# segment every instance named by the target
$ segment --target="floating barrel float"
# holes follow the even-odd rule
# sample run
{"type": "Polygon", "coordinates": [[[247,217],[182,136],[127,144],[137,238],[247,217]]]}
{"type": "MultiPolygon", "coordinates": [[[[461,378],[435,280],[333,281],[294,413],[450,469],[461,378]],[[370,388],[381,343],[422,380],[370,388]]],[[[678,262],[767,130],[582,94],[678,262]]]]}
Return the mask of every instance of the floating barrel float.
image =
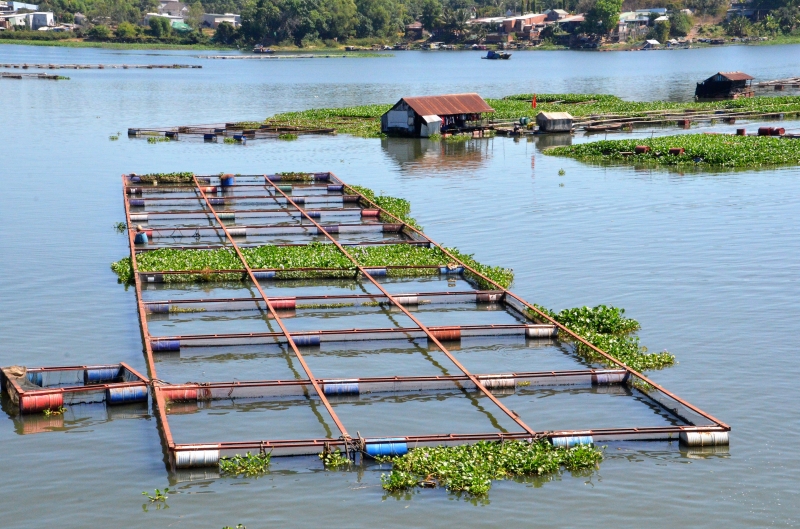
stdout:
{"type": "Polygon", "coordinates": [[[204,141],[216,142],[217,138],[216,134],[210,133],[205,133],[203,136],[204,141]]]}
{"type": "Polygon", "coordinates": [[[526,336],[529,338],[556,338],[558,335],[558,328],[553,325],[526,325],[526,336]]]}
{"type": "Polygon", "coordinates": [[[394,299],[401,305],[418,305],[419,303],[418,296],[394,296],[394,299]]]}
{"type": "Polygon", "coordinates": [[[188,468],[197,467],[216,466],[219,464],[220,452],[218,449],[199,449],[197,450],[180,450],[175,452],[175,462],[177,468],[188,468]]]}
{"type": "Polygon", "coordinates": [[[153,352],[167,352],[180,351],[180,340],[151,340],[150,344],[153,352]]]}
{"type": "Polygon", "coordinates": [[[330,192],[342,192],[343,190],[343,185],[327,185],[327,191],[330,192]]]}
{"type": "Polygon", "coordinates": [[[359,395],[359,385],[357,380],[343,380],[323,380],[323,391],[325,395],[359,395]]]}
{"type": "Polygon", "coordinates": [[[331,234],[337,234],[341,231],[339,225],[330,225],[328,226],[323,226],[323,229],[327,232],[331,234]]]}
{"type": "Polygon", "coordinates": [[[201,187],[202,191],[207,194],[214,194],[218,192],[218,188],[215,186],[207,186],[205,187],[201,187]]]}
{"type": "Polygon", "coordinates": [[[387,274],[387,269],[385,268],[364,268],[364,271],[370,275],[371,276],[375,277],[386,276],[387,274]]]}
{"type": "Polygon", "coordinates": [[[312,211],[308,210],[310,211],[306,211],[306,215],[310,218],[314,218],[319,219],[321,216],[321,212],[319,211],[312,211]]]}
{"type": "Polygon", "coordinates": [[[642,154],[647,153],[650,151],[650,147],[646,145],[637,145],[639,146],[635,146],[634,152],[637,154],[642,154]]]}
{"type": "Polygon", "coordinates": [[[120,373],[120,366],[103,366],[101,367],[87,368],[84,372],[84,385],[104,383],[112,381],[118,378],[120,373]]]}
{"type": "Polygon", "coordinates": [[[150,283],[163,283],[163,274],[157,273],[155,274],[145,274],[144,277],[145,282],[150,283]]]}
{"type": "Polygon", "coordinates": [[[292,200],[297,204],[305,204],[306,200],[305,197],[299,196],[297,197],[293,197],[292,200]]]}
{"type": "Polygon", "coordinates": [[[139,129],[133,128],[128,128],[127,131],[128,136],[137,136],[139,133],[139,129]]]}
{"type": "Polygon", "coordinates": [[[131,199],[130,198],[129,203],[131,207],[145,207],[145,200],[143,199],[131,199]]]}
{"type": "Polygon", "coordinates": [[[147,312],[154,314],[162,314],[170,312],[170,304],[166,303],[148,303],[150,304],[145,304],[145,308],[147,312]]]}
{"type": "Polygon", "coordinates": [[[462,274],[464,270],[465,269],[461,266],[450,267],[448,266],[443,266],[439,268],[440,275],[441,274],[462,274]]]}
{"type": "Polygon", "coordinates": [[[131,194],[142,194],[143,189],[140,187],[130,187],[126,188],[126,193],[130,195],[131,194]]]}
{"type": "Polygon", "coordinates": [[[275,278],[276,272],[274,271],[253,271],[253,276],[256,280],[260,280],[271,279],[275,278]]]}
{"type": "Polygon", "coordinates": [[[382,227],[382,231],[385,232],[394,233],[399,232],[402,230],[403,226],[402,224],[396,223],[385,223],[382,227]]]}
{"type": "Polygon", "coordinates": [[[290,184],[281,184],[283,185],[278,185],[277,188],[285,193],[291,193],[294,187],[290,184]]]}
{"type": "Polygon", "coordinates": [[[30,383],[40,386],[43,386],[43,375],[41,371],[37,371],[33,372],[28,372],[26,377],[30,383]]]}
{"type": "Polygon", "coordinates": [[[440,341],[456,341],[461,339],[461,328],[450,328],[448,329],[430,329],[430,332],[433,337],[440,341]]]}
{"type": "Polygon", "coordinates": [[[555,447],[570,448],[581,445],[594,446],[593,436],[589,435],[585,435],[583,436],[573,436],[555,437],[551,438],[551,442],[555,447]]]}
{"type": "Polygon", "coordinates": [[[314,177],[315,180],[326,181],[330,180],[330,173],[325,172],[323,173],[314,173],[313,177],[314,177]]]}
{"type": "Polygon", "coordinates": [[[209,198],[208,201],[210,205],[214,206],[218,205],[223,206],[225,205],[225,198],[209,198]]]}
{"type": "Polygon", "coordinates": [[[242,228],[227,228],[228,234],[232,237],[246,237],[247,233],[247,229],[244,227],[240,227],[242,228]]]}
{"type": "Polygon", "coordinates": [[[35,391],[35,392],[24,393],[20,395],[19,403],[20,413],[27,414],[41,412],[45,410],[57,410],[63,406],[63,395],[62,391],[46,392],[35,391]]]}
{"type": "Polygon", "coordinates": [[[135,175],[135,173],[129,176],[129,181],[132,183],[137,183],[141,182],[141,178],[140,177],[135,175]]]}
{"type": "Polygon", "coordinates": [[[669,151],[668,151],[670,155],[675,155],[675,156],[684,154],[686,149],[682,148],[670,148],[669,151]]]}
{"type": "Polygon", "coordinates": [[[601,385],[622,384],[628,377],[628,373],[594,371],[591,376],[592,385],[601,385]]]}
{"type": "Polygon", "coordinates": [[[146,401],[148,393],[146,385],[138,385],[136,386],[114,387],[106,387],[106,402],[110,405],[126,404],[130,403],[146,401]]]}
{"type": "Polygon", "coordinates": [[[516,388],[516,379],[510,375],[489,375],[487,376],[479,376],[477,377],[481,384],[488,389],[511,388],[516,388]]]}
{"type": "Polygon", "coordinates": [[[380,211],[376,209],[362,209],[361,212],[361,216],[364,217],[378,217],[380,213],[380,211]]]}
{"type": "Polygon", "coordinates": [[[320,346],[320,334],[308,334],[306,335],[292,336],[294,343],[298,346],[320,346]]]}
{"type": "Polygon", "coordinates": [[[406,454],[408,450],[407,442],[402,438],[386,438],[384,439],[374,439],[366,441],[365,451],[368,456],[375,458],[375,457],[390,456],[400,456],[406,454]]]}
{"type": "Polygon", "coordinates": [[[220,220],[226,220],[235,221],[235,213],[231,212],[217,212],[217,216],[218,216],[220,220]]]}
{"type": "Polygon", "coordinates": [[[270,300],[270,305],[276,310],[295,310],[296,306],[296,301],[294,297],[290,299],[280,300],[270,300]]]}
{"type": "Polygon", "coordinates": [[[736,135],[739,136],[746,136],[746,129],[744,128],[739,128],[737,129],[736,130],[736,135]]]}
{"type": "Polygon", "coordinates": [[[476,293],[476,302],[481,303],[490,303],[497,302],[501,300],[503,296],[503,291],[480,291],[476,293]]]}
{"type": "Polygon", "coordinates": [[[230,174],[223,174],[220,178],[220,183],[222,187],[229,187],[234,185],[235,181],[235,179],[234,175],[230,174]]]}
{"type": "Polygon", "coordinates": [[[142,214],[131,214],[130,216],[130,220],[133,221],[142,221],[147,222],[148,220],[148,215],[149,214],[146,213],[142,214]]]}
{"type": "Polygon", "coordinates": [[[680,443],[686,446],[692,447],[715,446],[723,446],[729,444],[729,436],[728,432],[699,432],[685,431],[680,433],[680,443]]]}
{"type": "Polygon", "coordinates": [[[210,388],[206,388],[193,386],[189,387],[185,386],[173,387],[165,387],[161,386],[161,392],[165,399],[176,402],[194,402],[202,400],[207,400],[211,399],[211,392],[210,388]]]}
{"type": "Polygon", "coordinates": [[[166,133],[165,131],[165,137],[178,140],[179,136],[178,132],[171,131],[167,131],[166,133]]]}
{"type": "Polygon", "coordinates": [[[234,137],[234,140],[243,144],[246,144],[247,139],[245,135],[243,134],[234,134],[233,139],[234,137]]]}

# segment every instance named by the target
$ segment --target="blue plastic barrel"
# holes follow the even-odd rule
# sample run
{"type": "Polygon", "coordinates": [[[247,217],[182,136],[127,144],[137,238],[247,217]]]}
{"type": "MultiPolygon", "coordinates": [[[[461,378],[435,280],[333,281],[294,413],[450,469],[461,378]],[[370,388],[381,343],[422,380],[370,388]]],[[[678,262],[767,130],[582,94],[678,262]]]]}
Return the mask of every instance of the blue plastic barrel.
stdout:
{"type": "Polygon", "coordinates": [[[456,267],[451,269],[446,266],[442,266],[444,267],[440,267],[440,274],[459,274],[463,273],[464,269],[463,267],[456,267]]]}
{"type": "Polygon", "coordinates": [[[43,379],[42,378],[42,372],[30,372],[28,373],[27,374],[27,378],[30,383],[40,386],[42,386],[43,379]]]}
{"type": "Polygon", "coordinates": [[[389,456],[400,456],[406,454],[408,451],[407,442],[402,438],[389,438],[383,439],[367,440],[366,448],[366,452],[370,457],[389,456]]]}
{"type": "Polygon", "coordinates": [[[151,340],[151,347],[154,352],[161,352],[180,351],[180,340],[151,340]]]}
{"type": "Polygon", "coordinates": [[[256,280],[260,280],[273,279],[275,276],[276,272],[274,271],[253,271],[253,276],[254,276],[256,280]]]}
{"type": "Polygon", "coordinates": [[[158,303],[156,304],[149,304],[146,306],[148,311],[155,314],[168,313],[170,312],[170,304],[166,303],[158,303]]]}
{"type": "Polygon", "coordinates": [[[235,177],[232,175],[225,175],[220,178],[221,186],[225,187],[229,187],[234,185],[235,181],[235,177]]]}
{"type": "Polygon", "coordinates": [[[359,386],[358,382],[350,381],[323,381],[323,391],[325,395],[359,395],[359,386]]]}
{"type": "Polygon", "coordinates": [[[148,242],[148,237],[146,233],[144,232],[137,232],[135,235],[134,239],[134,243],[137,244],[147,244],[148,242]]]}
{"type": "Polygon", "coordinates": [[[565,448],[569,448],[580,445],[586,445],[591,446],[594,444],[592,436],[567,436],[565,437],[556,437],[550,438],[553,446],[565,448]]]}
{"type": "Polygon", "coordinates": [[[112,367],[107,367],[89,368],[84,371],[84,385],[103,383],[115,380],[119,377],[120,370],[120,366],[114,366],[112,367]]]}
{"type": "Polygon", "coordinates": [[[138,176],[131,176],[129,179],[131,183],[137,183],[141,182],[141,178],[138,176]]]}
{"type": "Polygon", "coordinates": [[[143,199],[130,199],[129,202],[130,206],[135,207],[144,207],[145,205],[145,200],[143,199]]]}
{"type": "Polygon", "coordinates": [[[387,275],[387,269],[385,268],[366,268],[365,270],[369,275],[374,277],[385,276],[387,275]]]}
{"type": "Polygon", "coordinates": [[[217,138],[216,134],[207,133],[203,135],[204,141],[210,141],[215,142],[217,138]]]}
{"type": "Polygon", "coordinates": [[[147,401],[147,386],[141,385],[140,386],[120,387],[110,387],[106,389],[106,404],[113,405],[147,401]]]}
{"type": "Polygon", "coordinates": [[[316,335],[310,335],[292,336],[293,340],[297,346],[320,346],[320,337],[317,333],[316,335]]]}
{"type": "Polygon", "coordinates": [[[225,133],[226,131],[226,129],[224,128],[216,128],[214,129],[215,133],[225,133]]]}
{"type": "Polygon", "coordinates": [[[234,136],[234,140],[243,144],[246,144],[246,138],[244,135],[240,134],[235,134],[234,136]]]}
{"type": "Polygon", "coordinates": [[[276,175],[265,175],[265,178],[270,181],[275,182],[282,180],[281,175],[274,174],[276,175]]]}
{"type": "Polygon", "coordinates": [[[327,185],[327,191],[330,192],[339,192],[343,191],[343,185],[327,185]]]}
{"type": "Polygon", "coordinates": [[[305,204],[306,200],[304,197],[292,197],[292,200],[297,204],[305,204]]]}
{"type": "Polygon", "coordinates": [[[324,173],[314,173],[314,179],[316,180],[325,181],[330,180],[330,173],[326,172],[322,172],[324,173]]]}
{"type": "Polygon", "coordinates": [[[317,218],[317,219],[321,217],[321,212],[319,211],[306,211],[307,216],[311,218],[317,218]]]}
{"type": "Polygon", "coordinates": [[[338,234],[340,231],[340,227],[337,225],[330,225],[328,226],[324,226],[325,231],[326,231],[331,234],[338,234]]]}
{"type": "Polygon", "coordinates": [[[209,204],[214,205],[225,205],[225,198],[209,198],[209,204]]]}

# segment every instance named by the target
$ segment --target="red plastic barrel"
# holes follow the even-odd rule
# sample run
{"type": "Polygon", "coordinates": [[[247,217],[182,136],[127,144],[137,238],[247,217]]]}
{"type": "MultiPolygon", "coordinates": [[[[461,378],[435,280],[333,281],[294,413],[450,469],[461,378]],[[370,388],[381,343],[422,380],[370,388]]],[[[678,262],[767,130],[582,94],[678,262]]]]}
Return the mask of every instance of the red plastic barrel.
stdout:
{"type": "Polygon", "coordinates": [[[684,154],[685,150],[684,148],[670,148],[669,150],[669,154],[672,155],[679,155],[684,154]]]}
{"type": "Polygon", "coordinates": [[[758,136],[767,136],[771,135],[772,131],[772,127],[759,127],[758,132],[758,136]]]}
{"type": "Polygon", "coordinates": [[[650,147],[646,145],[639,145],[635,147],[634,151],[636,154],[640,154],[647,153],[650,151],[650,147]]]}
{"type": "Polygon", "coordinates": [[[449,329],[444,329],[430,330],[433,337],[440,341],[452,341],[461,339],[461,328],[453,328],[449,329]]]}
{"type": "Polygon", "coordinates": [[[293,297],[292,299],[282,300],[270,300],[270,303],[275,310],[294,310],[296,307],[296,301],[293,297]]]}
{"type": "Polygon", "coordinates": [[[740,128],[736,130],[736,135],[739,136],[746,136],[746,129],[744,128],[740,128]]]}
{"type": "Polygon", "coordinates": [[[63,404],[63,394],[59,390],[58,392],[44,393],[38,392],[25,394],[21,395],[19,404],[20,412],[24,414],[41,412],[48,409],[53,410],[60,408],[63,404]]]}
{"type": "Polygon", "coordinates": [[[361,212],[361,216],[364,217],[375,217],[379,216],[380,212],[379,210],[375,209],[363,209],[361,212]]]}
{"type": "Polygon", "coordinates": [[[771,128],[771,135],[774,136],[783,136],[785,133],[785,129],[783,128],[771,128]]]}
{"type": "Polygon", "coordinates": [[[178,402],[192,402],[198,400],[198,388],[193,388],[181,387],[179,388],[162,388],[161,391],[165,399],[178,402]]]}

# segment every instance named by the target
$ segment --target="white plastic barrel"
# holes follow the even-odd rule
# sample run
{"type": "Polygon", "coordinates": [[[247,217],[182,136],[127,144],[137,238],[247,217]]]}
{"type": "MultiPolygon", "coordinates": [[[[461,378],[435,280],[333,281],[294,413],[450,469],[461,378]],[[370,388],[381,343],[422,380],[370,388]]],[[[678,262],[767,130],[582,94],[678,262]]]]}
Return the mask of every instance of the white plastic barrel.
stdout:
{"type": "Polygon", "coordinates": [[[680,443],[686,446],[692,447],[715,446],[724,446],[729,444],[729,436],[728,432],[697,432],[685,431],[680,433],[680,443]]]}

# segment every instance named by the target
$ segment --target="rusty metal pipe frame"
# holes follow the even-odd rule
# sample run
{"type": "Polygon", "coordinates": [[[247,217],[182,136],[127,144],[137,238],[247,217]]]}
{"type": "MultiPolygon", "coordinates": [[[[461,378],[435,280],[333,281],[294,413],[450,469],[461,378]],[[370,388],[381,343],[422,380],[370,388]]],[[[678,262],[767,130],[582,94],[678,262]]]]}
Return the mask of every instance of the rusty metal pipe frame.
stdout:
{"type": "MultiPolygon", "coordinates": [[[[175,210],[173,211],[147,211],[148,216],[163,216],[198,215],[205,215],[207,218],[211,217],[209,210],[175,210]]],[[[273,208],[269,209],[254,209],[226,210],[222,212],[228,212],[248,214],[257,213],[295,213],[296,211],[291,208],[273,208]]],[[[356,213],[360,212],[362,208],[358,207],[352,207],[348,208],[342,207],[320,207],[313,210],[325,213],[338,213],[349,212],[356,213]]],[[[351,196],[356,200],[359,198],[351,194],[345,196],[351,196]]]]}
{"type": "MultiPolygon", "coordinates": [[[[253,271],[258,272],[262,271],[287,272],[348,272],[355,273],[359,272],[354,268],[296,267],[298,268],[253,268],[253,271]]],[[[387,265],[371,266],[368,268],[384,268],[388,270],[433,270],[440,269],[447,266],[445,263],[440,265],[387,265]]],[[[190,270],[145,271],[136,271],[137,274],[146,276],[159,274],[166,275],[208,274],[209,270],[197,269],[190,270]]],[[[214,269],[211,273],[215,274],[224,273],[246,273],[246,269],[214,269]]],[[[445,274],[449,277],[462,277],[460,273],[445,274]]]]}
{"type": "Polygon", "coordinates": [[[285,326],[266,294],[256,279],[243,254],[222,222],[207,196],[199,184],[195,175],[193,179],[201,194],[201,195],[207,206],[213,214],[217,222],[222,228],[259,293],[263,299],[276,322],[280,327],[296,357],[300,363],[318,396],[345,440],[349,438],[349,434],[330,404],[322,389],[319,385],[295,342],[291,334],[285,326]]]}
{"type": "MultiPolygon", "coordinates": [[[[369,241],[349,242],[341,243],[341,246],[362,246],[403,245],[429,247],[429,243],[425,241],[404,240],[400,239],[395,241],[369,241]]],[[[138,247],[134,249],[137,253],[150,252],[166,248],[184,250],[196,250],[200,249],[207,250],[223,249],[232,247],[228,245],[197,245],[195,246],[172,246],[150,247],[138,247]]],[[[300,247],[307,246],[312,243],[280,243],[278,244],[270,244],[270,246],[285,247],[300,247]]],[[[266,244],[257,244],[237,245],[238,248],[258,248],[266,244]]],[[[328,232],[317,234],[325,236],[328,232]]],[[[374,266],[369,268],[378,268],[374,266]]]]}
{"type": "MultiPolygon", "coordinates": [[[[220,232],[221,228],[214,226],[203,226],[177,227],[167,226],[165,227],[153,226],[146,229],[156,232],[194,232],[207,231],[220,232]]],[[[262,225],[237,225],[232,227],[239,229],[254,229],[275,230],[306,228],[306,229],[314,227],[304,224],[292,225],[280,225],[276,224],[262,225]]],[[[394,223],[369,222],[356,224],[352,223],[342,224],[342,223],[325,226],[334,228],[349,227],[374,226],[379,226],[387,233],[386,229],[395,227],[400,225],[394,223]]],[[[249,234],[249,236],[255,236],[268,235],[270,234],[249,234]]],[[[167,238],[172,235],[161,235],[161,237],[167,238]]],[[[388,233],[399,231],[399,229],[388,231],[388,233]]]]}
{"type": "MultiPolygon", "coordinates": [[[[473,384],[510,418],[531,435],[535,436],[536,432],[521,420],[518,415],[506,407],[473,375],[447,350],[431,331],[416,318],[393,296],[376,280],[372,277],[365,267],[361,266],[356,259],[349,254],[342,245],[317,223],[304,209],[299,207],[290,197],[271,180],[265,177],[266,181],[277,191],[302,212],[305,217],[317,227],[353,264],[357,266],[359,271],[371,282],[402,312],[427,335],[429,341],[433,342],[450,360],[456,367],[469,377],[473,384]]],[[[329,178],[333,177],[332,173],[329,173],[329,178]]]]}
{"type": "Polygon", "coordinates": [[[704,411],[675,395],[650,379],[597,347],[584,338],[558,322],[521,298],[471,267],[464,263],[445,248],[431,239],[426,235],[385,210],[331,173],[330,178],[361,197],[364,202],[391,218],[404,225],[404,229],[408,229],[426,240],[433,246],[437,247],[446,255],[463,266],[469,272],[495,286],[498,290],[502,290],[505,295],[513,298],[535,313],[540,319],[555,325],[574,340],[588,347],[608,360],[632,374],[684,406],[714,423],[726,431],[731,430],[730,426],[704,411]]]}

